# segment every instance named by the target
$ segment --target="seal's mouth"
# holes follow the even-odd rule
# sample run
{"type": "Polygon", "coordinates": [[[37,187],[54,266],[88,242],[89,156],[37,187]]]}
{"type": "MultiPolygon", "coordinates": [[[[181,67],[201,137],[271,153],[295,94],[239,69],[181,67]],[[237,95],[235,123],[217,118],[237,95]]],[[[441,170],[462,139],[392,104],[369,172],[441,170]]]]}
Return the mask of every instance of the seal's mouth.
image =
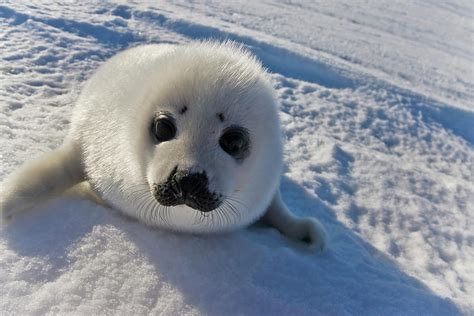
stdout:
{"type": "Polygon", "coordinates": [[[201,212],[208,212],[212,211],[220,206],[222,202],[217,193],[211,193],[207,192],[203,194],[184,194],[180,192],[168,194],[166,195],[156,193],[169,191],[158,185],[153,185],[153,194],[155,198],[161,205],[165,206],[169,206],[186,205],[192,208],[201,212]]]}
{"type": "Polygon", "coordinates": [[[169,206],[186,205],[201,212],[209,212],[214,210],[222,204],[222,195],[214,192],[210,192],[208,188],[208,179],[205,172],[199,173],[191,173],[187,171],[178,171],[176,167],[171,173],[167,180],[159,184],[152,184],[152,192],[156,200],[163,206],[169,206]]]}
{"type": "Polygon", "coordinates": [[[221,205],[221,201],[219,199],[215,198],[211,195],[211,197],[191,196],[187,196],[178,201],[179,204],[184,204],[192,208],[201,212],[210,212],[217,208],[221,205]]]}

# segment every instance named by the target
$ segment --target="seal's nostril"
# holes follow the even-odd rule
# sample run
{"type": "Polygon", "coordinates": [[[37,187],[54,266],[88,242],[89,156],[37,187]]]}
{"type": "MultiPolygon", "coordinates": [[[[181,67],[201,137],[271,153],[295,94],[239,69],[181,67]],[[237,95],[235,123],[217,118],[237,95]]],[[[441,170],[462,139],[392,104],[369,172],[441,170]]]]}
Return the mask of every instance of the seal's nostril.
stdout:
{"type": "Polygon", "coordinates": [[[163,205],[170,206],[185,204],[194,209],[204,212],[208,212],[213,210],[221,204],[221,196],[216,194],[215,192],[210,192],[208,186],[209,182],[205,172],[197,173],[192,173],[188,170],[179,170],[175,167],[168,177],[166,181],[157,185],[154,191],[155,198],[163,205]]]}
{"type": "Polygon", "coordinates": [[[208,182],[207,177],[204,173],[190,173],[187,171],[177,171],[173,177],[173,182],[179,189],[184,198],[188,195],[193,193],[193,191],[203,189],[207,189],[208,182]]]}
{"type": "Polygon", "coordinates": [[[179,185],[181,189],[181,192],[184,198],[193,190],[193,186],[192,179],[188,176],[184,176],[186,177],[181,178],[179,182],[179,185]]]}

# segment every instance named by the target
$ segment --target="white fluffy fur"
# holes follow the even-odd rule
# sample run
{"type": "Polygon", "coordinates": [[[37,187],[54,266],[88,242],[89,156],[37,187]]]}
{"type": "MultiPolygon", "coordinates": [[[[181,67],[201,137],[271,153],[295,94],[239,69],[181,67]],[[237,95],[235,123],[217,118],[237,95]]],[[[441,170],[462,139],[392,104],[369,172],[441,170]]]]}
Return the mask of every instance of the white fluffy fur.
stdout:
{"type": "Polygon", "coordinates": [[[58,192],[60,187],[67,188],[83,180],[89,181],[94,191],[108,204],[145,223],[163,228],[189,232],[219,232],[233,230],[253,222],[267,213],[264,219],[290,237],[309,240],[315,248],[322,249],[325,243],[324,231],[317,220],[298,219],[291,215],[280,198],[278,187],[282,164],[282,145],[276,101],[266,73],[254,57],[237,45],[230,43],[221,44],[205,42],[186,46],[160,45],[141,46],[121,53],[106,62],[86,84],[74,110],[71,129],[62,148],[73,152],[59,163],[50,164],[64,149],[60,149],[28,169],[21,169],[11,177],[0,201],[3,215],[8,216],[29,206],[24,200],[25,192],[35,199],[49,194],[39,190],[39,184],[28,186],[27,178],[40,182],[47,178],[53,188],[52,192],[58,192]],[[150,191],[150,185],[165,180],[175,166],[197,172],[205,171],[209,179],[209,188],[227,197],[223,205],[206,216],[187,206],[162,207],[154,198],[150,191]],[[246,127],[250,135],[250,155],[239,164],[219,147],[219,138],[223,130],[232,124],[246,127]],[[156,145],[151,140],[149,129],[154,113],[166,110],[175,116],[178,133],[176,139],[156,145]],[[55,177],[49,176],[54,166],[66,170],[55,177]],[[223,113],[226,121],[220,122],[216,113],[223,113]],[[183,106],[189,108],[183,116],[178,113],[183,106]]]}

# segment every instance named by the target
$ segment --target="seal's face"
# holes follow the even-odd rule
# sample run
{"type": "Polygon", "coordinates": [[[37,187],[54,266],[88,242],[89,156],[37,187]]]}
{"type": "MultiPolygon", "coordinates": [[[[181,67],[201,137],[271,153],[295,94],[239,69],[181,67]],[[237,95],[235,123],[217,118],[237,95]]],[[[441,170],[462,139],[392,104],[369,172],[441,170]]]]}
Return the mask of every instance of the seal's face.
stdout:
{"type": "MultiPolygon", "coordinates": [[[[218,208],[225,199],[227,192],[220,190],[211,191],[206,169],[215,169],[208,166],[205,169],[203,162],[196,162],[201,159],[193,158],[194,163],[185,163],[183,167],[177,165],[172,169],[167,178],[159,183],[151,183],[153,194],[156,199],[161,205],[168,206],[173,206],[184,204],[201,212],[209,212],[218,208]]],[[[236,163],[242,163],[245,158],[250,154],[250,138],[248,130],[244,127],[236,125],[230,125],[222,131],[217,141],[219,146],[212,146],[215,156],[219,151],[223,151],[235,160],[236,163]]],[[[176,139],[177,133],[176,121],[172,113],[166,112],[158,112],[152,122],[150,128],[150,132],[151,136],[157,145],[166,142],[170,142],[176,139]]],[[[220,179],[219,174],[226,174],[223,169],[214,176],[213,180],[218,183],[213,183],[213,188],[226,188],[226,179],[220,179]]],[[[226,121],[223,113],[217,113],[216,116],[222,124],[226,121]]],[[[180,115],[184,115],[188,109],[186,105],[179,112],[180,115]]],[[[206,141],[215,142],[216,137],[208,137],[206,141]]],[[[202,148],[208,147],[205,141],[200,141],[202,148]]],[[[201,150],[197,152],[198,158],[204,156],[201,150]]],[[[185,131],[181,136],[186,137],[185,131]]],[[[217,122],[212,122],[215,126],[217,122]]],[[[233,166],[227,166],[228,169],[233,166]]]]}
{"type": "Polygon", "coordinates": [[[114,133],[97,134],[97,142],[88,146],[95,152],[87,156],[91,161],[88,173],[94,186],[110,204],[128,214],[152,225],[184,231],[195,232],[225,231],[238,228],[248,224],[263,214],[278,186],[282,163],[281,135],[274,92],[262,67],[252,56],[234,45],[201,43],[184,47],[178,46],[161,51],[152,47],[141,50],[139,55],[125,54],[115,59],[114,69],[127,70],[126,76],[118,75],[121,84],[114,82],[112,96],[102,101],[111,103],[110,119],[97,118],[102,129],[113,130],[114,133]],[[127,64],[136,65],[135,56],[142,58],[139,70],[127,64]],[[120,167],[110,152],[114,152],[122,157],[120,167]]]}

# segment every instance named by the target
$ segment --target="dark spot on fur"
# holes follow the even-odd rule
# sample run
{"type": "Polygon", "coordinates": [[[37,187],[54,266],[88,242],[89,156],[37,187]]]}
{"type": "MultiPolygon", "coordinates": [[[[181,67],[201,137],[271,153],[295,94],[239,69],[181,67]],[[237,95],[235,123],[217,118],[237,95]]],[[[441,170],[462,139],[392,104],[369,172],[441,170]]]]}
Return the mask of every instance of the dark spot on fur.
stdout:
{"type": "Polygon", "coordinates": [[[184,114],[188,109],[187,106],[184,106],[182,109],[181,107],[180,114],[184,114]]]}
{"type": "Polygon", "coordinates": [[[217,116],[221,122],[224,122],[225,119],[223,113],[217,113],[217,116]]]}

